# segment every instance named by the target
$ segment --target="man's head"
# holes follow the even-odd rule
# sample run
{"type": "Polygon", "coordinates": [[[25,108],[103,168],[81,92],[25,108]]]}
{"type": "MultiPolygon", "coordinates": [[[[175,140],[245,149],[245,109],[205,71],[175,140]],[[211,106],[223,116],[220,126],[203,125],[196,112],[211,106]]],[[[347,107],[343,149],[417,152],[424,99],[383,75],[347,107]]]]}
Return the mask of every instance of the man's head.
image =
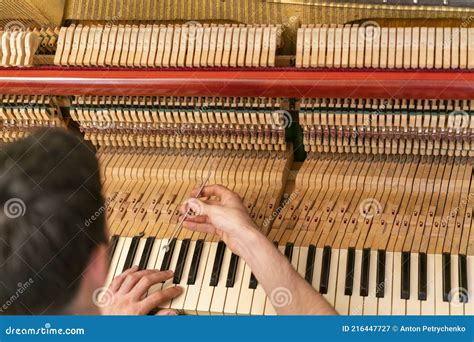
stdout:
{"type": "Polygon", "coordinates": [[[38,130],[25,139],[0,147],[0,314],[53,314],[76,310],[80,307],[90,307],[92,302],[91,291],[103,284],[107,266],[105,248],[107,238],[104,219],[104,202],[101,192],[100,175],[94,150],[79,137],[60,129],[38,130]]]}

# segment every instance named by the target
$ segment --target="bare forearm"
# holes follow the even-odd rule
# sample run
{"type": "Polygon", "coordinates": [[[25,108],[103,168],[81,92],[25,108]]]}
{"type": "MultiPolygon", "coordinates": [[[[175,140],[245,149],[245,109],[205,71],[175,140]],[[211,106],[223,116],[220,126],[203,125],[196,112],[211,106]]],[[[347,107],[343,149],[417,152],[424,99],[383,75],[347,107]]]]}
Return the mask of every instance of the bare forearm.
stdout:
{"type": "Polygon", "coordinates": [[[308,314],[320,315],[329,314],[336,314],[336,312],[318,292],[300,276],[284,256],[260,233],[251,231],[253,232],[249,234],[247,243],[242,248],[242,256],[250,267],[261,285],[274,305],[276,312],[283,315],[308,314]]]}

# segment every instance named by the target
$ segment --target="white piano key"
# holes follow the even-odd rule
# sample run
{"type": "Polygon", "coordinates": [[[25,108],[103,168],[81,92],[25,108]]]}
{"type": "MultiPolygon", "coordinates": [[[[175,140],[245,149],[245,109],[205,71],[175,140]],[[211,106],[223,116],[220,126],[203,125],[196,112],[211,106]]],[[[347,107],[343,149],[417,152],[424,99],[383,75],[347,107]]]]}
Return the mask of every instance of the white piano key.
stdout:
{"type": "MultiPolygon", "coordinates": [[[[159,270],[163,261],[164,256],[166,252],[166,250],[162,247],[168,244],[168,239],[162,239],[161,242],[160,246],[157,252],[157,257],[156,257],[154,266],[151,266],[150,269],[157,269],[159,270]]],[[[149,289],[148,294],[149,295],[157,291],[160,291],[163,287],[163,283],[159,283],[154,285],[149,289]]],[[[156,245],[156,240],[155,243],[156,245]]]]}
{"type": "Polygon", "coordinates": [[[316,248],[315,262],[314,265],[313,277],[312,286],[319,292],[321,273],[322,266],[323,252],[323,248],[316,248]]]}
{"type": "Polygon", "coordinates": [[[150,256],[147,264],[146,269],[155,269],[156,262],[159,254],[162,249],[161,247],[162,243],[162,241],[166,241],[165,240],[159,239],[155,239],[152,248],[150,252],[150,256]]]}
{"type": "Polygon", "coordinates": [[[140,262],[144,249],[146,243],[146,239],[140,239],[134,258],[132,265],[132,267],[134,266],[138,266],[140,262]]]}
{"type": "MultiPolygon", "coordinates": [[[[427,298],[425,301],[421,301],[421,315],[435,315],[435,298],[436,294],[435,287],[435,275],[436,271],[435,264],[435,256],[432,254],[427,254],[427,298]]],[[[440,269],[438,273],[442,272],[440,269]]]]}
{"type": "Polygon", "coordinates": [[[252,272],[249,266],[245,264],[241,290],[239,299],[238,303],[237,312],[238,315],[250,315],[251,312],[253,297],[256,289],[249,288],[249,284],[252,272]]]}
{"type": "Polygon", "coordinates": [[[377,277],[377,262],[378,254],[376,250],[371,250],[370,255],[370,264],[369,287],[369,291],[368,296],[364,298],[364,310],[363,315],[377,315],[378,303],[378,298],[376,297],[377,277]]]}
{"type": "Polygon", "coordinates": [[[468,256],[466,257],[467,261],[467,274],[468,296],[468,303],[465,304],[465,315],[474,315],[474,256],[468,256]]]}
{"type": "Polygon", "coordinates": [[[224,312],[226,314],[236,315],[238,311],[239,300],[243,300],[243,293],[241,296],[241,291],[243,287],[247,287],[248,289],[248,285],[249,279],[245,284],[244,280],[245,266],[246,266],[244,260],[241,258],[239,258],[235,279],[234,286],[227,289],[227,295],[225,303],[224,312]]]}
{"type": "Polygon", "coordinates": [[[190,268],[192,262],[196,241],[191,240],[189,246],[188,250],[184,264],[181,279],[178,285],[183,288],[183,294],[177,297],[178,298],[173,299],[171,303],[170,308],[178,310],[183,310],[186,298],[188,294],[188,287],[187,282],[189,274],[190,268]]]}
{"type": "Polygon", "coordinates": [[[419,253],[411,253],[410,260],[411,265],[410,266],[410,299],[406,301],[406,311],[407,315],[421,315],[421,301],[418,300],[418,271],[419,265],[418,267],[419,253]]]}
{"type": "Polygon", "coordinates": [[[298,263],[300,251],[300,247],[294,247],[293,250],[292,259],[291,263],[294,269],[297,270],[298,266],[298,263]]]}
{"type": "Polygon", "coordinates": [[[219,280],[217,285],[214,290],[213,296],[210,308],[211,314],[220,314],[222,315],[224,311],[224,307],[227,294],[226,280],[229,269],[229,266],[232,253],[230,249],[226,247],[222,263],[221,271],[219,275],[219,280]]]}
{"type": "Polygon", "coordinates": [[[339,250],[337,249],[331,249],[331,256],[330,271],[329,276],[328,289],[327,293],[323,295],[326,299],[330,305],[334,307],[336,292],[337,275],[339,259],[339,250]]]}
{"type": "Polygon", "coordinates": [[[304,278],[305,278],[306,272],[306,267],[308,252],[308,247],[300,247],[297,270],[300,275],[304,278]]]}
{"type": "Polygon", "coordinates": [[[110,286],[110,284],[112,281],[114,277],[117,267],[118,262],[119,262],[123,247],[125,241],[125,237],[119,237],[114,253],[114,255],[112,256],[105,284],[106,287],[110,286]]]}
{"type": "Polygon", "coordinates": [[[197,308],[197,313],[200,315],[206,315],[210,314],[210,307],[215,287],[209,285],[212,273],[213,266],[216,253],[217,246],[218,242],[212,242],[210,248],[210,253],[207,262],[203,279],[201,286],[197,308]]]}
{"type": "MultiPolygon", "coordinates": [[[[176,240],[171,259],[169,269],[173,271],[175,271],[178,259],[181,246],[182,242],[182,240],[176,240]]],[[[174,286],[173,281],[173,277],[165,281],[162,288],[165,289],[174,286]]],[[[161,304],[161,308],[169,308],[171,305],[171,301],[161,304]]]]}
{"type": "Polygon", "coordinates": [[[345,284],[347,261],[347,249],[341,249],[339,253],[339,261],[337,279],[337,287],[335,299],[335,308],[338,313],[342,315],[346,315],[349,313],[350,297],[344,294],[345,292],[345,284]]]}
{"type": "Polygon", "coordinates": [[[270,300],[267,296],[259,282],[253,296],[251,311],[251,315],[263,315],[265,311],[265,308],[266,302],[270,302],[270,300]]]}
{"type": "Polygon", "coordinates": [[[449,303],[443,301],[443,271],[442,273],[443,267],[442,254],[435,254],[435,268],[437,271],[435,274],[435,315],[449,315],[449,303]]]}
{"type": "Polygon", "coordinates": [[[120,258],[117,264],[114,277],[115,277],[123,273],[123,268],[125,264],[130,247],[133,238],[131,237],[126,237],[124,241],[124,242],[121,254],[120,253],[120,258]]]}
{"type": "Polygon", "coordinates": [[[450,315],[464,315],[464,304],[460,300],[459,295],[462,294],[462,290],[459,285],[459,255],[451,255],[451,286],[453,290],[451,292],[452,297],[450,304],[450,315]]]}
{"type": "Polygon", "coordinates": [[[355,254],[354,279],[352,296],[350,296],[350,306],[349,311],[350,315],[362,315],[363,311],[364,301],[364,297],[360,296],[361,269],[362,261],[363,251],[359,249],[355,249],[355,254]]]}
{"type": "MultiPolygon", "coordinates": [[[[388,251],[386,252],[385,269],[384,294],[384,297],[378,299],[378,315],[391,315],[392,309],[392,293],[394,274],[393,275],[394,263],[394,253],[388,251]]],[[[397,279],[400,281],[400,278],[397,279]]]]}
{"type": "Polygon", "coordinates": [[[277,315],[276,311],[270,300],[267,297],[266,303],[264,315],[269,316],[273,316],[277,315]]]}
{"type": "MultiPolygon", "coordinates": [[[[184,312],[188,314],[197,314],[198,304],[201,291],[201,288],[203,285],[204,278],[208,269],[208,263],[209,259],[213,260],[213,256],[215,255],[215,249],[218,243],[214,243],[213,253],[211,256],[211,247],[212,243],[204,242],[203,248],[200,262],[196,276],[196,280],[194,284],[188,286],[186,297],[184,305],[184,312]]],[[[212,270],[212,262],[211,264],[211,272],[212,270]]],[[[208,281],[207,285],[210,283],[208,281]]],[[[209,277],[210,280],[210,274],[209,277]]]]}
{"type": "Polygon", "coordinates": [[[393,255],[394,260],[393,261],[393,273],[392,296],[392,315],[406,315],[406,300],[401,298],[401,290],[402,268],[402,252],[395,252],[393,255]]]}

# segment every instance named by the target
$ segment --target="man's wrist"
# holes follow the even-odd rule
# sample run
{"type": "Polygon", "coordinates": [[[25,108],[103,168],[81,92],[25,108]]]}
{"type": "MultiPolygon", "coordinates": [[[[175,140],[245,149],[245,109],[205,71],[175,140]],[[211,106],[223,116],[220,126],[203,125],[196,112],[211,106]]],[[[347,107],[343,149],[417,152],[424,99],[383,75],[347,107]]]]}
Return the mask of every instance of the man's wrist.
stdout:
{"type": "Polygon", "coordinates": [[[241,244],[240,249],[240,255],[243,259],[247,261],[253,257],[257,254],[256,248],[260,249],[264,244],[269,243],[267,239],[262,233],[258,231],[256,227],[251,226],[244,229],[245,232],[240,240],[241,244]]]}

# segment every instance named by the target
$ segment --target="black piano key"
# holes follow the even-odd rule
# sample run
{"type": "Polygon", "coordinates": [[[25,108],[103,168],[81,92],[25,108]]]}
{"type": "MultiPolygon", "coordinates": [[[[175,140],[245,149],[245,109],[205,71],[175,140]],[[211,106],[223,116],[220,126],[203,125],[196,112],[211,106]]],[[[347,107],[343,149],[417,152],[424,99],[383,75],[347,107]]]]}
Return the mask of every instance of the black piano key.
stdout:
{"type": "Polygon", "coordinates": [[[284,255],[285,255],[291,264],[292,261],[293,251],[294,245],[293,243],[288,242],[285,247],[284,255]]]}
{"type": "Polygon", "coordinates": [[[109,258],[112,258],[113,254],[114,255],[120,236],[118,235],[113,235],[111,238],[109,245],[109,249],[108,250],[109,254],[109,258]]]}
{"type": "Polygon", "coordinates": [[[443,266],[442,270],[443,286],[443,301],[446,302],[450,302],[451,298],[450,299],[451,285],[451,255],[448,253],[443,253],[442,256],[442,260],[443,266]]]}
{"type": "Polygon", "coordinates": [[[176,238],[173,238],[169,244],[169,248],[165,253],[162,263],[161,268],[160,266],[160,271],[164,271],[169,270],[170,265],[176,242],[176,238]]]}
{"type": "Polygon", "coordinates": [[[346,268],[345,287],[345,295],[347,295],[351,296],[353,291],[354,274],[355,262],[355,249],[351,247],[351,248],[348,249],[347,260],[346,268]]]}
{"type": "Polygon", "coordinates": [[[122,271],[124,271],[132,267],[132,266],[135,256],[139,242],[140,242],[141,236],[136,236],[132,238],[132,240],[130,246],[124,266],[122,271]]]}
{"type": "Polygon", "coordinates": [[[459,299],[461,303],[468,303],[469,296],[467,273],[467,262],[466,255],[459,255],[458,266],[459,279],[460,295],[459,293],[460,298],[459,299]]]}
{"type": "Polygon", "coordinates": [[[204,240],[201,239],[196,241],[196,243],[190,268],[188,276],[187,284],[190,285],[196,284],[195,283],[199,266],[204,245],[204,240]]]}
{"type": "Polygon", "coordinates": [[[401,299],[410,299],[410,262],[411,264],[410,252],[402,252],[401,259],[402,257],[401,264],[401,299]]]}
{"type": "Polygon", "coordinates": [[[386,297],[385,296],[385,258],[386,254],[384,250],[380,249],[377,252],[377,284],[375,288],[375,297],[380,298],[386,297]]]}
{"type": "Polygon", "coordinates": [[[146,240],[142,256],[141,257],[139,265],[139,269],[142,270],[146,269],[147,267],[151,252],[155,239],[154,237],[148,237],[146,240]]]}
{"type": "Polygon", "coordinates": [[[360,296],[364,296],[364,297],[368,296],[369,291],[369,287],[370,265],[370,249],[368,248],[364,248],[366,249],[363,249],[362,261],[361,270],[360,291],[360,296]]]}
{"type": "Polygon", "coordinates": [[[179,284],[181,280],[182,275],[184,268],[184,266],[189,248],[189,247],[191,240],[189,239],[184,239],[182,242],[178,257],[177,263],[176,266],[174,273],[173,282],[175,284],[179,284]]]}
{"type": "Polygon", "coordinates": [[[226,283],[226,287],[232,287],[234,286],[237,269],[239,260],[239,256],[233,253],[232,253],[228,271],[226,283]]]}
{"type": "Polygon", "coordinates": [[[249,283],[249,288],[252,289],[256,289],[256,288],[258,285],[258,281],[254,275],[252,272],[249,283]]]}
{"type": "Polygon", "coordinates": [[[221,270],[226,247],[225,243],[223,241],[219,241],[216,251],[213,267],[211,275],[210,286],[217,286],[218,284],[220,274],[221,270]]]}
{"type": "Polygon", "coordinates": [[[319,291],[321,294],[325,294],[328,292],[329,278],[330,274],[331,252],[331,247],[327,246],[325,246],[323,250],[322,266],[321,271],[320,286],[319,291]]]}
{"type": "MultiPolygon", "coordinates": [[[[258,285],[258,281],[252,271],[249,283],[249,289],[256,289],[256,288],[258,285]]],[[[274,246],[277,248],[278,248],[278,243],[277,241],[273,241],[274,246]]]]}
{"type": "Polygon", "coordinates": [[[316,246],[314,245],[309,245],[306,265],[305,276],[306,281],[310,284],[312,284],[314,267],[315,262],[316,250],[316,246]]]}
{"type": "Polygon", "coordinates": [[[427,257],[426,253],[419,253],[418,262],[418,300],[422,301],[426,301],[427,299],[427,257]]]}

